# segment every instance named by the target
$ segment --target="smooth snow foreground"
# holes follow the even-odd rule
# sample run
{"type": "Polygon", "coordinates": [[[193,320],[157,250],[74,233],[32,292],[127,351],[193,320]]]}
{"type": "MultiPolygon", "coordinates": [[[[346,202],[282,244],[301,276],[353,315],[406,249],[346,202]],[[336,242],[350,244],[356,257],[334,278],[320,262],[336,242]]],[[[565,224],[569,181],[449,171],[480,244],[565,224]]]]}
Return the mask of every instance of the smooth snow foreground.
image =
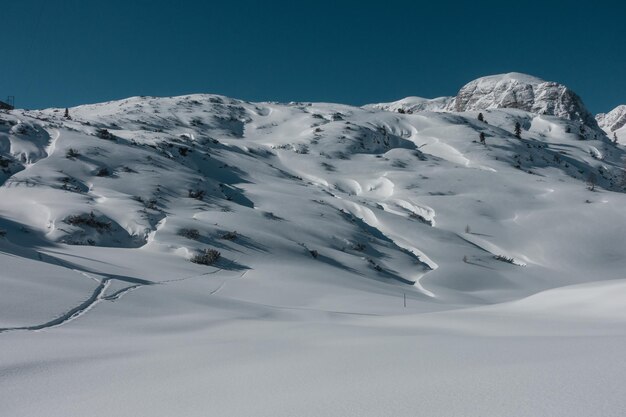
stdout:
{"type": "Polygon", "coordinates": [[[624,148],[607,137],[571,91],[564,100],[554,105],[551,91],[564,92],[560,86],[517,73],[470,83],[461,90],[472,111],[454,112],[452,97],[428,101],[417,98],[359,108],[335,104],[305,103],[250,103],[210,94],[168,98],[137,98],[70,109],[71,121],[57,110],[0,112],[0,416],[582,416],[623,416],[626,409],[626,214],[624,148]],[[218,250],[222,257],[210,267],[188,261],[204,249],[218,250]],[[521,126],[521,139],[515,136],[516,122],[521,126]]]}

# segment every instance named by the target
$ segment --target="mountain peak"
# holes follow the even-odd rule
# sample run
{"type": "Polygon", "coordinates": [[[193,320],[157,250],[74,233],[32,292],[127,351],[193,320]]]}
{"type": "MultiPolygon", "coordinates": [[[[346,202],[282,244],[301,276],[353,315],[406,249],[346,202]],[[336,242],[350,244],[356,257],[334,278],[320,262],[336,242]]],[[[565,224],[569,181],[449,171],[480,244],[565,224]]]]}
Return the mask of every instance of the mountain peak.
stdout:
{"type": "Polygon", "coordinates": [[[580,122],[595,130],[600,131],[594,116],[587,110],[579,96],[566,86],[555,82],[548,81],[526,74],[513,72],[509,73],[482,77],[472,81],[461,88],[450,108],[456,112],[475,111],[498,108],[507,108],[518,109],[538,114],[549,115],[580,122]]]}
{"type": "Polygon", "coordinates": [[[614,132],[626,126],[626,105],[620,105],[607,113],[601,113],[595,116],[599,126],[608,132],[614,132]]]}
{"type": "Polygon", "coordinates": [[[483,83],[506,82],[516,82],[526,84],[540,84],[546,82],[546,81],[538,77],[527,74],[516,72],[510,72],[508,73],[498,74],[481,77],[471,82],[483,83]]]}

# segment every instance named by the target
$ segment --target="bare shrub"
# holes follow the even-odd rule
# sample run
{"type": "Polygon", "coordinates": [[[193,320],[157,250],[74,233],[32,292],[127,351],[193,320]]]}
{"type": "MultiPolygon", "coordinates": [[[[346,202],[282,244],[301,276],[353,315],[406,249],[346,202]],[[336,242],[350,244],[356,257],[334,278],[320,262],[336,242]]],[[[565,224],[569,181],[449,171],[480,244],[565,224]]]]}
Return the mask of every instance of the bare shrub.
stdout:
{"type": "Polygon", "coordinates": [[[109,222],[98,220],[92,210],[90,214],[71,215],[65,219],[65,223],[76,226],[88,226],[93,228],[99,231],[107,231],[111,229],[111,223],[109,222]]]}
{"type": "Polygon", "coordinates": [[[514,264],[515,262],[513,257],[509,257],[502,255],[497,255],[493,258],[499,261],[504,262],[511,264],[514,264]]]}
{"type": "Polygon", "coordinates": [[[73,148],[69,148],[66,152],[66,158],[71,159],[78,157],[80,154],[78,151],[73,148]]]}
{"type": "Polygon", "coordinates": [[[182,236],[186,238],[194,240],[198,240],[200,237],[200,232],[196,229],[191,229],[185,228],[178,231],[178,235],[182,236]]]}
{"type": "Polygon", "coordinates": [[[213,265],[221,256],[220,252],[214,249],[205,249],[198,251],[190,260],[191,262],[204,265],[213,265]]]}
{"type": "Polygon", "coordinates": [[[230,240],[230,241],[235,240],[238,236],[237,232],[235,231],[231,232],[227,232],[221,235],[220,237],[221,239],[230,240]]]}

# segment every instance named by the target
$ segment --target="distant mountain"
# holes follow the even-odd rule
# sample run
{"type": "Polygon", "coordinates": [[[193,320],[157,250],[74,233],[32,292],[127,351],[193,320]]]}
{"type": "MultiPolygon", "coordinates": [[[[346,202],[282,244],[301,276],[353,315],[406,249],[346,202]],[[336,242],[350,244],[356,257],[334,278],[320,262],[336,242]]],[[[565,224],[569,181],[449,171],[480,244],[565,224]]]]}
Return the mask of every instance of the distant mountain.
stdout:
{"type": "Polygon", "coordinates": [[[582,123],[598,133],[602,132],[594,116],[588,111],[580,97],[569,88],[559,83],[548,81],[529,75],[518,73],[509,73],[482,77],[472,81],[463,86],[455,97],[443,97],[431,100],[413,97],[409,97],[392,103],[383,103],[366,106],[373,109],[410,112],[423,111],[450,111],[455,112],[482,111],[492,109],[517,109],[540,115],[548,115],[582,123]]]}
{"type": "Polygon", "coordinates": [[[596,119],[599,126],[607,132],[607,133],[614,132],[626,126],[626,105],[619,105],[614,109],[607,113],[601,113],[596,115],[596,119]]]}
{"type": "Polygon", "coordinates": [[[377,103],[364,106],[366,108],[372,110],[378,110],[395,111],[411,113],[426,111],[446,111],[454,100],[454,97],[441,97],[433,99],[429,99],[420,97],[407,97],[397,101],[386,103],[377,103]]]}

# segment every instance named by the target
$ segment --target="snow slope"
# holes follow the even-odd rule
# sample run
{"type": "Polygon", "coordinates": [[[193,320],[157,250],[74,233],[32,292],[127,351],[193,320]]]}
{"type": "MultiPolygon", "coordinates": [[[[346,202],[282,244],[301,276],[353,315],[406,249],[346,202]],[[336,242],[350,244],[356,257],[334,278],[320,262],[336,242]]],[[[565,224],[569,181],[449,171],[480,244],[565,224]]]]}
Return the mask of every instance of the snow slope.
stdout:
{"type": "MultiPolygon", "coordinates": [[[[623,409],[625,321],[626,219],[622,162],[625,150],[603,135],[580,135],[580,120],[514,108],[480,108],[488,122],[477,121],[478,110],[400,113],[394,107],[375,105],[362,108],[326,103],[251,103],[212,94],[166,98],[138,97],[70,109],[71,121],[58,109],[0,112],[0,260],[0,400],[7,415],[186,415],[503,416],[618,416],[623,409]],[[222,256],[212,267],[188,261],[203,249],[217,249],[222,256]],[[513,135],[516,122],[522,127],[521,139],[513,135]]],[[[412,97],[404,103],[418,106],[424,101],[412,97]]]]}

